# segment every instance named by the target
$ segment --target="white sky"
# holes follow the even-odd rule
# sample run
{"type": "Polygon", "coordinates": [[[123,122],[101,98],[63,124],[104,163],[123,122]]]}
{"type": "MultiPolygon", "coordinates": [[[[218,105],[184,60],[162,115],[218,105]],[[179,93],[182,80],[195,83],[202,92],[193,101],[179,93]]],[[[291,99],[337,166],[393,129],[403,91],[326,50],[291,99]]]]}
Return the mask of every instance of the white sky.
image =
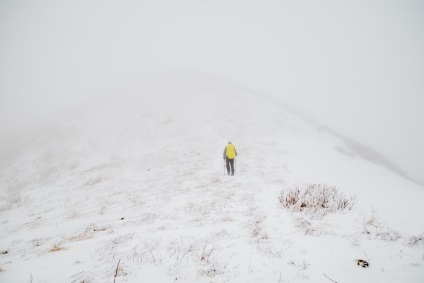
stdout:
{"type": "Polygon", "coordinates": [[[82,100],[119,90],[121,86],[145,71],[168,69],[199,69],[239,82],[248,87],[276,97],[308,114],[313,118],[349,136],[374,148],[398,164],[417,180],[424,184],[424,130],[424,52],[424,1],[8,1],[0,0],[0,109],[2,114],[0,129],[16,128],[20,125],[30,125],[37,120],[50,120],[67,107],[79,104],[82,100]]]}

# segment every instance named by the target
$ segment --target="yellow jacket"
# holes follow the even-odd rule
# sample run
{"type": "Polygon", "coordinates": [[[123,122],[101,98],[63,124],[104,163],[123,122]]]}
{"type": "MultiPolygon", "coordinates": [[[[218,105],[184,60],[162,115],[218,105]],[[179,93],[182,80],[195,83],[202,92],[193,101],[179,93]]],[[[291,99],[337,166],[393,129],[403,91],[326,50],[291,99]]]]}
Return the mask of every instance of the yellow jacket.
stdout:
{"type": "Polygon", "coordinates": [[[237,153],[234,145],[230,143],[225,147],[224,154],[223,158],[234,159],[237,155],[237,153]]]}

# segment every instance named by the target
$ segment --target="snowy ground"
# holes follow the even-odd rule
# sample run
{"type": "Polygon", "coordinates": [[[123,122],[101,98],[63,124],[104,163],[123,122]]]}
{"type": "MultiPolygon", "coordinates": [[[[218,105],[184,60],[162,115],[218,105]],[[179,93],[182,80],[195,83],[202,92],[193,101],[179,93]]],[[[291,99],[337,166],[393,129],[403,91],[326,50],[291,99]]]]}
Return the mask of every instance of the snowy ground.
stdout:
{"type": "Polygon", "coordinates": [[[113,282],[118,263],[117,282],[333,282],[423,282],[424,278],[424,189],[381,166],[365,160],[341,140],[292,114],[280,106],[236,86],[214,79],[192,76],[187,80],[177,77],[143,83],[138,94],[123,90],[120,99],[110,98],[80,113],[61,126],[43,134],[15,155],[2,161],[0,175],[0,282],[113,282]],[[310,183],[334,185],[347,197],[356,196],[356,203],[351,210],[329,214],[320,219],[303,213],[291,212],[279,204],[281,191],[310,183]],[[228,139],[235,143],[238,153],[236,177],[224,176],[222,153],[228,139]],[[369,268],[358,267],[356,259],[369,261],[369,268]]]}

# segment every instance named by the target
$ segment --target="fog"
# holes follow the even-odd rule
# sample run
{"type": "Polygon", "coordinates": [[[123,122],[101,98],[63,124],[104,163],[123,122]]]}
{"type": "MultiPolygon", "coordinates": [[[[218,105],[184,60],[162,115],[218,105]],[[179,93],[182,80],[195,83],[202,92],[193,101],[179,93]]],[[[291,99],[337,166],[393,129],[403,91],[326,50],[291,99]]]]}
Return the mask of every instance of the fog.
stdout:
{"type": "Polygon", "coordinates": [[[71,112],[83,104],[122,91],[145,74],[163,71],[198,70],[230,80],[260,93],[271,96],[297,109],[314,120],[373,148],[395,163],[416,181],[424,185],[424,133],[423,129],[424,113],[424,1],[7,1],[1,0],[0,6],[0,134],[6,139],[34,129],[40,125],[56,122],[64,113],[71,112]]]}

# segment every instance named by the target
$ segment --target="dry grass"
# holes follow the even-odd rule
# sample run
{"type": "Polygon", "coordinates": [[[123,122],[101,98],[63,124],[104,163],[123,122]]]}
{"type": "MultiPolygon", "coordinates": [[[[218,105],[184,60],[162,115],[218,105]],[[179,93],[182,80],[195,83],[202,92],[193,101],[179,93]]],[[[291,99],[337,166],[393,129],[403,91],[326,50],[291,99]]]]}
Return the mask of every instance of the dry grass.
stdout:
{"type": "Polygon", "coordinates": [[[202,269],[198,272],[200,276],[213,277],[219,274],[220,274],[224,273],[218,268],[214,266],[212,266],[206,269],[202,269]]]}
{"type": "Polygon", "coordinates": [[[79,233],[81,234],[77,234],[69,238],[69,241],[75,242],[82,241],[90,239],[94,237],[94,234],[92,233],[79,233]]]}
{"type": "Polygon", "coordinates": [[[371,216],[365,219],[363,223],[363,234],[369,235],[368,236],[368,237],[382,240],[386,242],[395,241],[403,237],[401,235],[398,231],[392,229],[389,227],[385,226],[380,223],[375,215],[371,215],[371,216]]]}
{"type": "Polygon", "coordinates": [[[320,229],[310,221],[307,220],[301,217],[299,217],[294,219],[295,225],[295,227],[299,228],[300,230],[304,231],[305,235],[317,236],[321,236],[323,233],[324,232],[320,229]]]}
{"type": "Polygon", "coordinates": [[[55,243],[52,248],[50,248],[48,252],[52,252],[51,253],[65,250],[69,249],[65,247],[64,247],[59,243],[55,243]]]}
{"type": "Polygon", "coordinates": [[[83,271],[81,272],[80,272],[71,276],[71,283],[87,283],[94,282],[94,274],[91,272],[87,272],[83,271]]]}
{"type": "Polygon", "coordinates": [[[421,235],[409,237],[408,241],[408,245],[410,246],[419,245],[424,245],[424,232],[420,234],[421,235]]]}
{"type": "Polygon", "coordinates": [[[282,191],[279,197],[280,204],[285,208],[293,212],[301,212],[310,216],[309,218],[320,219],[329,213],[333,213],[338,211],[351,210],[356,202],[356,197],[345,197],[335,186],[331,186],[320,184],[309,184],[303,187],[298,186],[282,191]]]}

